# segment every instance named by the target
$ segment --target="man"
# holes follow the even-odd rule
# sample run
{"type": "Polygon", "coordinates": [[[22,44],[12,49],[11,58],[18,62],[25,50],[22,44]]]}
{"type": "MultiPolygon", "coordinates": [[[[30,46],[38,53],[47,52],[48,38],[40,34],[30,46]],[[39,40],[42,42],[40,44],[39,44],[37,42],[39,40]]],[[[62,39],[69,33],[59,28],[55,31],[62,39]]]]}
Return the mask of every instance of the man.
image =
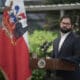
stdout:
{"type": "MultiPolygon", "coordinates": [[[[69,62],[74,63],[78,65],[80,61],[79,56],[80,58],[80,40],[78,36],[74,33],[73,33],[72,29],[73,31],[73,26],[71,18],[68,16],[63,16],[60,20],[60,36],[56,39],[54,40],[53,47],[53,52],[52,56],[53,58],[57,58],[68,61],[69,62]]],[[[76,72],[72,71],[69,71],[60,70],[56,71],[56,77],[61,77],[62,79],[60,80],[79,80],[76,78],[79,78],[80,79],[79,77],[80,75],[79,76],[80,73],[77,75],[78,72],[74,71],[76,72]]]]}

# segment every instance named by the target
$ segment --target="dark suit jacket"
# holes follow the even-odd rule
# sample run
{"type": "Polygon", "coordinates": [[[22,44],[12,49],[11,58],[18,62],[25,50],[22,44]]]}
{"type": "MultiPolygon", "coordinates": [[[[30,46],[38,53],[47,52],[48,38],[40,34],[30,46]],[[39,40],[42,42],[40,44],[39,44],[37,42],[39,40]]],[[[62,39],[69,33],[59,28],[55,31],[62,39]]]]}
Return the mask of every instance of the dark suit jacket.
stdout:
{"type": "Polygon", "coordinates": [[[80,62],[79,57],[80,59],[80,40],[79,36],[78,36],[72,32],[70,32],[70,33],[65,40],[60,50],[61,51],[58,51],[59,41],[60,41],[60,37],[58,37],[58,38],[54,40],[53,47],[53,53],[52,57],[59,58],[67,60],[71,60],[69,61],[77,63],[80,62]]]}
{"type": "MultiPolygon", "coordinates": [[[[80,62],[80,39],[77,35],[72,32],[70,32],[70,33],[65,40],[60,50],[61,51],[58,51],[59,41],[60,41],[60,37],[58,37],[58,38],[54,40],[53,47],[53,53],[52,57],[54,58],[58,58],[63,59],[67,61],[72,62],[76,64],[79,64],[80,62]]],[[[67,80],[65,79],[70,80],[68,79],[72,80],[76,80],[77,79],[74,75],[77,73],[66,71],[57,71],[58,74],[63,76],[65,78],[62,80],[67,80]],[[71,78],[68,78],[69,77],[71,78]]],[[[80,73],[79,73],[77,77],[79,77],[80,75],[79,76],[80,73]]]]}

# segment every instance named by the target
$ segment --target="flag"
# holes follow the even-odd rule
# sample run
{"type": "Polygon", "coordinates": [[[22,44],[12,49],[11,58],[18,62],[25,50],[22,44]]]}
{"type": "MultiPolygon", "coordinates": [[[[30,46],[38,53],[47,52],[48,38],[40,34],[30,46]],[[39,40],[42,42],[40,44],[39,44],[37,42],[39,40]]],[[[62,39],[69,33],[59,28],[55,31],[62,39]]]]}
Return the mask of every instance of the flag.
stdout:
{"type": "Polygon", "coordinates": [[[7,0],[6,1],[5,5],[8,6],[8,9],[5,9],[3,13],[3,17],[2,26],[0,29],[0,68],[2,72],[3,73],[6,80],[27,80],[27,77],[28,79],[31,75],[30,62],[30,58],[28,44],[27,34],[28,36],[27,28],[26,17],[27,19],[26,14],[24,8],[23,0],[7,0]],[[12,1],[12,5],[10,7],[10,2],[12,1]]]}

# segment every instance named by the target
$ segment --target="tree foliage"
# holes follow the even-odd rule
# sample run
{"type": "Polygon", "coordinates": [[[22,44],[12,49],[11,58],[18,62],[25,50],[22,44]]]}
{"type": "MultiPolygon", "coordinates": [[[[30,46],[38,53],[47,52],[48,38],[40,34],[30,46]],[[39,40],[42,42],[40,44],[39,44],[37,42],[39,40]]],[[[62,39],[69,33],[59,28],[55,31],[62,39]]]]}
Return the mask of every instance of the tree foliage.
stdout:
{"type": "Polygon", "coordinates": [[[46,3],[53,4],[59,4],[72,3],[76,3],[76,2],[80,3],[80,0],[46,0],[46,3]]]}

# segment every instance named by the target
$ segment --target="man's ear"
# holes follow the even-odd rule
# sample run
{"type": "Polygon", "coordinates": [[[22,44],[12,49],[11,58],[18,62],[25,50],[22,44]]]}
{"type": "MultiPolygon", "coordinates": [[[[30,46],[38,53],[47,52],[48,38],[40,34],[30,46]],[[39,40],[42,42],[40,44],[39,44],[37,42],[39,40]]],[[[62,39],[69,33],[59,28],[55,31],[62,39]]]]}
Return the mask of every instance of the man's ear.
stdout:
{"type": "Polygon", "coordinates": [[[72,25],[72,31],[74,29],[74,25],[72,25]]]}

